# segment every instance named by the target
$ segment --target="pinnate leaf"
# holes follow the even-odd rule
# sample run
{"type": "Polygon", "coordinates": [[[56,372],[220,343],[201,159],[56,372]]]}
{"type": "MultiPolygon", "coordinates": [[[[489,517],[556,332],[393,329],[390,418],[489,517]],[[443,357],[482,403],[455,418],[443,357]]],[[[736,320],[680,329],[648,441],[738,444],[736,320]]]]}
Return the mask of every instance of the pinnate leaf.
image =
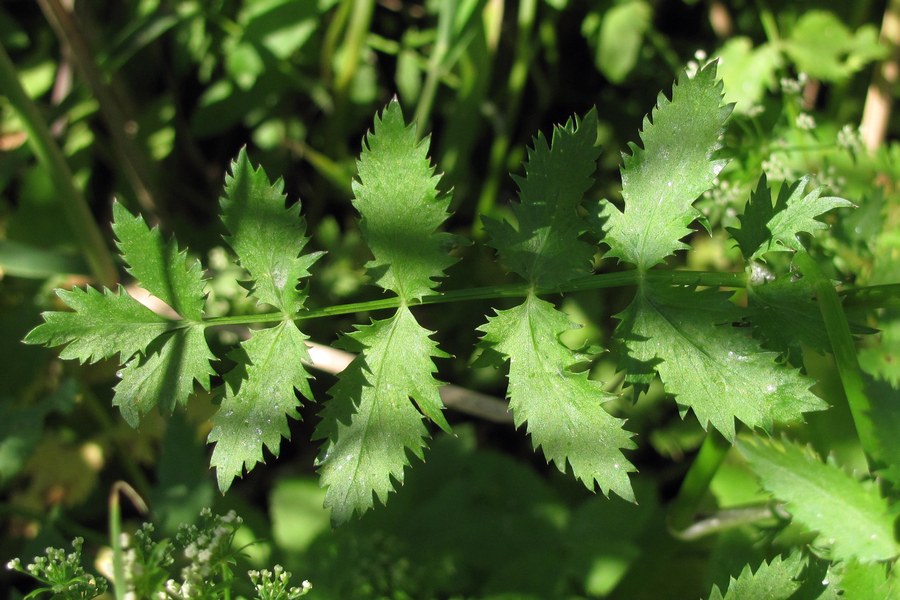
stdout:
{"type": "Polygon", "coordinates": [[[386,107],[381,116],[375,118],[374,129],[366,136],[358,163],[358,180],[353,182],[354,205],[361,215],[360,228],[375,258],[366,265],[373,280],[376,284],[408,301],[419,299],[437,286],[435,279],[443,276],[443,271],[457,260],[446,253],[457,240],[457,236],[435,231],[448,216],[449,196],[439,194],[437,186],[439,180],[428,157],[428,140],[417,141],[415,126],[405,124],[399,103],[395,100],[386,107]]]}
{"type": "Polygon", "coordinates": [[[805,178],[790,185],[786,184],[781,187],[774,205],[765,175],[762,175],[756,189],[752,194],[743,214],[739,216],[740,228],[727,227],[747,260],[751,260],[761,257],[768,252],[779,251],[802,250],[802,245],[797,237],[800,232],[812,233],[827,228],[826,224],[816,219],[821,215],[835,208],[853,206],[848,200],[838,197],[820,196],[823,190],[820,186],[805,193],[809,179],[805,178]]]}
{"type": "Polygon", "coordinates": [[[669,393],[674,394],[680,406],[693,410],[704,429],[709,422],[730,441],[735,437],[735,418],[754,428],[770,429],[774,422],[791,422],[801,420],[804,412],[824,409],[828,406],[809,391],[812,381],[801,376],[797,371],[775,363],[776,353],[762,350],[746,331],[731,325],[740,320],[740,310],[729,302],[726,295],[715,290],[695,291],[689,288],[653,286],[645,283],[639,290],[631,305],[617,317],[623,320],[618,333],[625,342],[632,359],[654,365],[669,393]]]}
{"type": "Polygon", "coordinates": [[[137,427],[141,417],[158,404],[162,413],[170,414],[177,403],[184,405],[194,388],[194,380],[198,381],[204,389],[210,390],[210,376],[215,374],[209,362],[215,358],[208,348],[202,326],[188,326],[167,335],[158,349],[153,348],[157,340],[143,356],[134,356],[119,373],[121,380],[115,389],[112,405],[118,406],[125,421],[133,427],[137,427]]]}
{"type": "Polygon", "coordinates": [[[630,143],[631,154],[624,154],[622,172],[624,212],[607,202],[602,213],[607,218],[605,243],[611,248],[607,255],[635,264],[642,270],[648,269],[676,251],[688,247],[679,240],[691,231],[687,226],[700,215],[692,204],[710,186],[727,161],[713,156],[721,147],[720,137],[732,107],[722,104],[722,85],[716,78],[715,62],[701,69],[693,78],[683,73],[673,88],[671,101],[661,93],[651,116],[645,119],[640,137],[644,148],[630,143]]]}
{"type": "Polygon", "coordinates": [[[272,184],[261,167],[253,169],[246,152],[243,148],[231,166],[231,174],[226,177],[225,194],[221,201],[223,222],[230,233],[225,239],[235,251],[241,264],[249,273],[253,282],[252,292],[259,302],[269,304],[288,314],[294,314],[302,308],[305,300],[305,292],[297,289],[299,280],[310,275],[308,268],[321,256],[321,252],[300,254],[307,243],[305,219],[301,218],[299,202],[286,208],[286,197],[283,193],[284,184],[281,178],[272,184]]]}
{"type": "Polygon", "coordinates": [[[592,109],[582,120],[570,120],[563,126],[554,127],[551,144],[540,133],[533,141],[533,148],[529,149],[524,178],[514,176],[520,190],[520,202],[511,207],[516,221],[515,227],[506,221],[500,222],[485,218],[485,227],[491,237],[491,245],[496,248],[505,265],[528,281],[544,286],[552,286],[587,273],[595,249],[578,237],[589,227],[577,212],[583,196],[593,183],[592,177],[600,151],[596,143],[597,118],[596,111],[592,109]]]}
{"type": "Polygon", "coordinates": [[[608,414],[602,404],[616,397],[603,391],[601,382],[589,380],[586,372],[575,373],[569,369],[575,361],[574,353],[559,341],[559,335],[573,327],[566,316],[549,303],[530,295],[525,303],[511,309],[499,311],[480,328],[485,334],[482,345],[502,355],[510,361],[508,396],[516,427],[526,424],[535,447],[540,447],[548,461],[552,461],[564,473],[567,462],[571,465],[574,475],[593,491],[596,483],[606,495],[611,490],[623,498],[633,501],[634,497],[627,473],[635,470],[620,450],[634,447],[630,433],[621,428],[625,421],[608,414]]]}
{"type": "Polygon", "coordinates": [[[174,239],[166,243],[158,228],[149,229],[141,215],[133,216],[119,201],[113,204],[114,221],[112,227],[118,240],[117,244],[123,259],[129,265],[127,270],[135,277],[143,288],[166,303],[185,319],[197,321],[201,319],[205,298],[202,271],[199,261],[189,259],[185,251],[179,249],[174,239]]]}
{"type": "Polygon", "coordinates": [[[301,361],[310,362],[305,335],[290,321],[283,321],[275,327],[254,331],[250,339],[240,345],[246,356],[230,375],[226,375],[226,393],[218,410],[211,420],[213,426],[207,440],[215,445],[210,463],[216,470],[219,488],[224,493],[231,485],[235,477],[241,476],[245,468],[248,472],[259,462],[263,462],[263,445],[277,457],[279,453],[281,437],[290,438],[287,417],[298,418],[297,408],[300,404],[293,390],[299,390],[306,399],[313,399],[308,381],[310,377],[301,361]]]}
{"type": "Polygon", "coordinates": [[[316,432],[316,438],[325,440],[319,463],[322,486],[327,486],[325,505],[331,509],[332,523],[339,524],[373,507],[373,492],[383,504],[394,487],[393,480],[403,484],[405,467],[409,464],[407,450],[422,460],[427,430],[423,422],[422,413],[449,432],[449,426],[443,416],[438,383],[432,376],[436,369],[431,358],[446,356],[429,336],[430,332],[420,326],[407,308],[402,307],[393,317],[362,326],[344,338],[348,349],[364,351],[339,375],[339,380],[329,392],[332,398],[323,412],[323,419],[316,432]]]}
{"type": "Polygon", "coordinates": [[[764,598],[768,600],[788,600],[799,589],[801,584],[798,578],[805,565],[805,561],[799,552],[795,552],[785,559],[778,555],[768,563],[764,561],[754,573],[748,564],[736,579],[731,577],[724,597],[717,586],[713,586],[709,600],[737,600],[755,598],[764,598]]]}
{"type": "Polygon", "coordinates": [[[832,557],[837,560],[854,560],[870,562],[890,559],[898,555],[898,546],[894,536],[894,516],[874,482],[862,482],[849,475],[832,463],[824,463],[811,451],[788,441],[779,442],[748,437],[739,439],[739,449],[759,478],[764,488],[776,498],[786,503],[786,508],[800,524],[818,533],[817,543],[831,547],[832,557]]]}
{"type": "Polygon", "coordinates": [[[52,311],[43,313],[44,323],[32,330],[25,338],[25,343],[52,346],[68,345],[60,351],[61,358],[93,363],[119,354],[122,363],[138,352],[143,352],[155,338],[170,329],[172,322],[157,315],[131,297],[120,285],[115,293],[106,288],[102,293],[92,288],[65,290],[60,289],[55,292],[73,312],[52,311]]]}

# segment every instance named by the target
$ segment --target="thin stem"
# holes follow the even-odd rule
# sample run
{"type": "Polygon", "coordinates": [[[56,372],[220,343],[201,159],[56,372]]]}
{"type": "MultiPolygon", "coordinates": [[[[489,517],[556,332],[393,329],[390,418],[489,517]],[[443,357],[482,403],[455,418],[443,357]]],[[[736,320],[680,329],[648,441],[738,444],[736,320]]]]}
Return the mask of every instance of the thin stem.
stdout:
{"type": "Polygon", "coordinates": [[[441,3],[438,21],[438,37],[436,41],[429,60],[427,76],[420,95],[415,114],[418,135],[421,137],[426,129],[430,116],[438,84],[444,73],[444,61],[449,49],[453,23],[456,15],[457,0],[445,0],[441,3]]]}
{"type": "Polygon", "coordinates": [[[861,370],[858,361],[855,346],[846,316],[840,300],[830,280],[824,275],[816,262],[805,252],[800,251],[793,258],[803,275],[812,281],[838,371],[862,447],[871,459],[878,456],[877,440],[874,425],[871,419],[871,404],[866,392],[861,370]]]}
{"type": "MultiPolygon", "coordinates": [[[[746,274],[741,272],[671,271],[654,271],[640,273],[636,270],[598,274],[577,279],[565,285],[552,288],[537,288],[533,291],[539,295],[548,295],[595,289],[632,286],[644,281],[674,285],[694,285],[710,287],[746,287],[746,274]]],[[[526,297],[533,287],[530,283],[516,284],[454,290],[445,293],[426,296],[412,305],[429,305],[468,301],[526,297]]],[[[397,296],[383,299],[343,304],[312,310],[296,315],[293,320],[302,320],[396,308],[403,303],[397,296]]],[[[279,312],[253,315],[211,318],[201,322],[206,326],[277,322],[285,319],[285,315],[279,312]]]]}
{"type": "Polygon", "coordinates": [[[674,532],[682,532],[690,526],[704,497],[708,491],[711,482],[731,447],[730,443],[720,434],[714,430],[710,430],[701,446],[700,450],[685,477],[678,493],[669,510],[669,527],[674,532]]]}
{"type": "Polygon", "coordinates": [[[357,0],[353,5],[345,41],[340,60],[340,69],[335,78],[335,85],[336,105],[342,105],[350,85],[357,71],[366,37],[369,29],[374,9],[374,0],[357,0]]]}
{"type": "Polygon", "coordinates": [[[114,95],[94,61],[94,56],[71,13],[57,0],[38,0],[41,10],[62,44],[70,50],[72,60],[98,104],[102,116],[107,125],[112,142],[116,149],[123,171],[129,182],[142,209],[153,215],[159,212],[158,197],[153,176],[150,171],[151,162],[130,136],[129,131],[135,128],[135,123],[126,117],[118,100],[114,95]]]}
{"type": "Polygon", "coordinates": [[[129,498],[142,515],[148,512],[146,504],[133,488],[124,481],[116,481],[111,488],[108,503],[110,543],[113,553],[113,587],[116,600],[125,600],[127,590],[122,539],[122,529],[119,497],[121,493],[129,498]]]}
{"type": "MultiPolygon", "coordinates": [[[[500,181],[504,174],[513,128],[517,119],[523,91],[527,80],[529,67],[534,53],[532,33],[535,24],[537,5],[536,0],[520,0],[518,12],[518,26],[515,57],[509,75],[507,86],[507,100],[502,122],[504,126],[495,138],[490,151],[490,163],[488,177],[477,205],[477,215],[488,215],[492,213],[500,185],[500,181]]],[[[473,223],[473,235],[480,238],[483,234],[478,218],[473,223]]]]}
{"type": "Polygon", "coordinates": [[[62,210],[93,274],[101,284],[111,288],[118,278],[114,262],[84,197],[74,182],[72,173],[61,150],[54,140],[37,107],[24,90],[18,78],[15,67],[4,48],[0,43],[0,87],[20,119],[31,147],[38,160],[51,177],[60,196],[62,210]]]}

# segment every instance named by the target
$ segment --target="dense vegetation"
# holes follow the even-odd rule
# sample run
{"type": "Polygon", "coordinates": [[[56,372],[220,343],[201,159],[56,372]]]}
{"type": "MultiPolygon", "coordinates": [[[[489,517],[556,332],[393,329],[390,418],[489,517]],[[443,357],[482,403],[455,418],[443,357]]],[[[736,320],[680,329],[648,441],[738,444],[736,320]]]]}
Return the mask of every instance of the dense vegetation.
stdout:
{"type": "Polygon", "coordinates": [[[900,497],[900,150],[891,102],[897,91],[900,2],[798,2],[773,10],[761,2],[462,0],[416,3],[365,0],[75,3],[43,0],[0,6],[0,286],[2,555],[9,568],[0,581],[22,596],[224,598],[879,598],[898,597],[896,511],[900,497]]]}

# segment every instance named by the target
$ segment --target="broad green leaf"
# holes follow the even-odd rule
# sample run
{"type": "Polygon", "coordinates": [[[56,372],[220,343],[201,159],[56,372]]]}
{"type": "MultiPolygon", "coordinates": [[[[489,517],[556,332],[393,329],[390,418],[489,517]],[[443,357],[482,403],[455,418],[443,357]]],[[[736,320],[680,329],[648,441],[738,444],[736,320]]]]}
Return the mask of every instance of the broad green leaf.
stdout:
{"type": "Polygon", "coordinates": [[[748,286],[748,304],[746,317],[754,327],[754,335],[762,341],[764,347],[796,358],[801,356],[801,346],[805,345],[816,352],[824,353],[830,349],[830,344],[818,306],[814,300],[815,292],[807,277],[795,281],[790,274],[763,284],[748,286]]]}
{"type": "Polygon", "coordinates": [[[605,243],[611,248],[607,255],[635,264],[642,270],[648,269],[676,251],[688,247],[679,240],[691,232],[687,226],[700,214],[691,204],[710,186],[727,161],[713,157],[721,147],[720,137],[732,107],[722,105],[722,85],[716,78],[715,62],[701,69],[692,79],[684,72],[673,87],[671,100],[660,94],[650,117],[645,118],[640,136],[644,148],[630,143],[631,154],[624,154],[622,172],[624,212],[607,202],[603,214],[607,218],[605,243]]]}
{"type": "Polygon", "coordinates": [[[713,600],[741,600],[746,599],[787,600],[800,588],[799,576],[805,565],[805,561],[799,552],[795,552],[785,559],[778,555],[768,563],[764,561],[754,573],[749,565],[744,568],[737,579],[731,577],[724,597],[718,587],[714,586],[709,598],[713,600]]]}
{"type": "Polygon", "coordinates": [[[249,273],[253,281],[252,292],[259,302],[269,304],[291,316],[302,308],[306,297],[306,293],[297,289],[299,280],[310,275],[308,268],[323,254],[319,252],[299,255],[307,243],[305,219],[301,216],[299,203],[285,208],[284,182],[280,179],[272,184],[262,168],[253,168],[243,148],[231,166],[232,174],[226,177],[225,194],[221,201],[223,222],[230,233],[225,239],[235,251],[241,264],[249,273]]]}
{"type": "Polygon", "coordinates": [[[205,296],[203,275],[199,261],[189,259],[185,251],[179,249],[174,239],[166,243],[158,228],[149,229],[141,216],[133,216],[119,201],[113,204],[114,219],[112,227],[118,240],[117,245],[124,260],[129,266],[127,270],[135,277],[143,288],[166,303],[185,319],[197,321],[201,319],[205,296]]]}
{"type": "Polygon", "coordinates": [[[861,599],[900,600],[900,582],[897,577],[895,565],[876,563],[860,563],[854,560],[839,563],[836,574],[838,579],[837,586],[843,593],[842,598],[853,599],[857,598],[861,599]]]}
{"type": "Polygon", "coordinates": [[[879,43],[877,29],[871,25],[865,25],[852,33],[834,13],[822,10],[805,11],[794,27],[789,37],[783,44],[786,52],[796,64],[797,69],[817,79],[837,82],[845,79],[870,62],[888,56],[888,50],[879,43]]]}
{"type": "Polygon", "coordinates": [[[316,438],[325,440],[319,464],[322,485],[327,487],[325,504],[331,511],[333,523],[338,524],[373,507],[373,492],[383,504],[394,487],[393,480],[403,484],[405,467],[409,464],[407,451],[422,459],[427,431],[422,418],[423,414],[446,430],[450,428],[443,416],[438,382],[432,377],[436,369],[431,358],[446,356],[429,337],[430,332],[419,325],[405,306],[390,318],[359,327],[345,338],[349,349],[364,351],[339,375],[339,379],[329,392],[332,397],[322,414],[323,418],[316,432],[316,438]]]}
{"type": "Polygon", "coordinates": [[[739,449],[759,478],[764,488],[777,499],[786,503],[786,508],[800,524],[818,533],[817,543],[831,547],[833,559],[866,562],[888,560],[898,555],[898,546],[894,536],[894,517],[887,502],[879,493],[876,482],[862,482],[849,475],[832,463],[824,463],[811,451],[788,441],[780,442],[747,437],[739,440],[739,449]]]}
{"type": "Polygon", "coordinates": [[[777,46],[773,44],[764,44],[754,47],[750,37],[736,36],[728,39],[715,54],[719,62],[718,73],[724,84],[725,102],[735,103],[735,113],[749,113],[754,107],[758,107],[768,89],[773,89],[777,82],[776,75],[783,62],[782,55],[777,46]]]}
{"type": "Polygon", "coordinates": [[[448,216],[449,196],[438,194],[437,185],[439,180],[428,157],[428,140],[417,141],[415,125],[406,126],[398,101],[392,101],[375,120],[373,131],[366,136],[358,164],[358,180],[353,181],[354,205],[361,215],[360,228],[375,258],[366,265],[374,282],[381,287],[394,292],[406,301],[417,300],[434,289],[444,270],[457,260],[446,253],[457,238],[451,234],[435,231],[448,216]]]}
{"type": "Polygon", "coordinates": [[[605,495],[611,490],[625,499],[633,501],[634,497],[628,475],[634,468],[621,452],[622,448],[634,448],[631,434],[623,429],[624,420],[611,416],[602,405],[616,396],[603,391],[601,382],[589,380],[586,372],[575,373],[569,369],[576,361],[576,355],[559,341],[560,334],[574,327],[568,318],[549,303],[531,295],[523,304],[511,309],[499,311],[480,328],[485,334],[481,343],[490,349],[500,353],[510,361],[508,397],[516,428],[525,423],[534,445],[541,448],[546,458],[565,473],[567,461],[577,478],[592,490],[598,484],[605,495]]]}
{"type": "Polygon", "coordinates": [[[207,391],[210,386],[210,376],[215,374],[209,362],[215,358],[208,348],[202,326],[191,326],[174,332],[166,337],[158,349],[151,348],[141,357],[133,357],[118,374],[122,381],[116,386],[112,404],[119,407],[125,422],[136,428],[142,416],[158,405],[162,414],[170,414],[177,404],[184,405],[194,388],[195,379],[207,391]]]}
{"type": "Polygon", "coordinates": [[[791,185],[782,185],[774,205],[765,175],[763,174],[745,209],[744,214],[739,216],[741,228],[726,228],[738,244],[746,259],[751,260],[761,257],[768,252],[779,251],[801,250],[803,246],[797,236],[802,232],[813,233],[819,230],[827,229],[827,225],[815,218],[835,208],[852,206],[851,202],[842,198],[821,196],[822,188],[815,188],[808,193],[804,194],[808,181],[807,177],[791,185]]]}
{"type": "Polygon", "coordinates": [[[877,451],[875,458],[879,467],[877,474],[897,486],[900,486],[900,423],[900,390],[886,382],[874,379],[870,377],[864,377],[865,390],[871,406],[871,421],[874,431],[874,439],[872,443],[877,451]]]}
{"type": "Polygon", "coordinates": [[[593,183],[592,177],[600,151],[596,144],[597,119],[596,111],[592,109],[582,120],[569,120],[563,127],[555,126],[550,145],[541,133],[533,141],[533,149],[529,149],[524,178],[514,176],[520,190],[520,202],[512,207],[516,225],[484,218],[485,227],[491,238],[491,245],[497,249],[507,267],[532,283],[543,286],[551,286],[563,283],[588,272],[594,251],[591,245],[578,239],[588,226],[578,213],[583,196],[593,183]]]}
{"type": "Polygon", "coordinates": [[[172,322],[159,316],[135,300],[120,285],[116,292],[106,289],[102,293],[92,288],[65,290],[60,289],[55,292],[73,312],[52,311],[43,313],[44,322],[29,333],[24,341],[30,344],[42,344],[53,347],[68,344],[60,351],[60,357],[92,363],[119,354],[123,363],[136,353],[144,351],[154,339],[171,328],[172,322]]]}
{"type": "Polygon", "coordinates": [[[634,360],[654,364],[668,392],[674,395],[679,405],[693,410],[704,429],[710,423],[728,439],[733,441],[735,434],[735,418],[753,428],[771,429],[774,422],[794,422],[802,419],[802,413],[827,408],[826,404],[808,390],[813,382],[794,370],[775,363],[776,353],[762,350],[745,330],[731,325],[741,320],[740,310],[727,300],[727,295],[712,289],[698,292],[688,288],[656,287],[646,284],[639,289],[631,305],[617,317],[623,320],[618,331],[634,360]]]}
{"type": "Polygon", "coordinates": [[[641,0],[633,0],[610,7],[604,15],[599,31],[599,38],[596,43],[596,53],[595,62],[602,73],[613,83],[621,83],[633,69],[638,60],[646,32],[652,25],[653,9],[649,4],[641,0]]]}
{"type": "Polygon", "coordinates": [[[248,472],[259,462],[263,462],[263,446],[277,457],[279,453],[281,438],[291,438],[287,417],[298,418],[297,408],[300,404],[293,390],[299,390],[305,398],[312,400],[308,374],[300,361],[310,361],[305,341],[307,337],[290,321],[285,321],[274,327],[254,331],[250,339],[240,346],[247,356],[226,379],[226,393],[218,410],[211,420],[213,426],[207,440],[215,445],[210,463],[216,470],[219,488],[223,493],[228,490],[235,477],[241,476],[245,467],[248,472]]]}

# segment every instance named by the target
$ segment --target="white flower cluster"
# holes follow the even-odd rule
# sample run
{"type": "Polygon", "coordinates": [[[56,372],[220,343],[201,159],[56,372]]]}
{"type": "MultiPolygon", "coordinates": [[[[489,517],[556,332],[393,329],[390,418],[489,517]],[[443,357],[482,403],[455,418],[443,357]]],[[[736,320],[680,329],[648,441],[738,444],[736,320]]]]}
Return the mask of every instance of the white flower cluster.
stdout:
{"type": "Polygon", "coordinates": [[[849,124],[845,124],[837,134],[837,146],[846,150],[853,154],[859,153],[863,148],[863,139],[860,129],[849,124]]]}
{"type": "Polygon", "coordinates": [[[285,571],[281,565],[275,565],[272,572],[266,569],[261,571],[251,570],[248,575],[257,593],[258,600],[295,600],[307,594],[312,588],[311,582],[305,580],[298,586],[290,587],[291,572],[285,571]]]}
{"type": "MultiPolygon", "coordinates": [[[[714,211],[727,217],[732,218],[736,216],[736,212],[735,207],[739,205],[742,201],[745,193],[741,186],[732,183],[726,179],[721,179],[717,176],[713,181],[713,186],[703,194],[703,198],[711,202],[710,213],[714,211]]],[[[708,214],[705,216],[709,217],[712,215],[708,214]]]]}
{"type": "Polygon", "coordinates": [[[814,116],[808,113],[802,112],[795,118],[795,123],[796,127],[802,130],[810,131],[816,128],[816,122],[814,116]]]}
{"type": "Polygon", "coordinates": [[[165,587],[169,597],[185,600],[204,596],[206,589],[215,569],[233,555],[232,544],[235,533],[243,521],[233,510],[223,516],[213,514],[209,508],[204,508],[200,514],[200,525],[186,525],[181,528],[176,536],[177,543],[184,548],[183,555],[189,564],[181,570],[181,582],[171,579],[166,582],[165,587]]]}
{"type": "Polygon", "coordinates": [[[83,539],[79,537],[72,541],[73,552],[67,554],[63,549],[49,547],[45,549],[45,556],[35,557],[34,562],[23,567],[20,559],[15,558],[7,562],[7,569],[29,575],[40,582],[49,586],[43,590],[55,593],[66,592],[70,597],[93,598],[105,592],[107,587],[106,580],[86,573],[81,565],[83,539]]]}
{"type": "Polygon", "coordinates": [[[796,174],[792,168],[776,153],[771,153],[767,159],[763,160],[761,167],[766,174],[769,180],[788,181],[796,179],[796,174]]]}
{"type": "Polygon", "coordinates": [[[808,75],[802,72],[798,74],[797,79],[787,78],[782,78],[780,81],[780,86],[783,93],[790,95],[799,95],[802,91],[808,81],[808,75]]]}

